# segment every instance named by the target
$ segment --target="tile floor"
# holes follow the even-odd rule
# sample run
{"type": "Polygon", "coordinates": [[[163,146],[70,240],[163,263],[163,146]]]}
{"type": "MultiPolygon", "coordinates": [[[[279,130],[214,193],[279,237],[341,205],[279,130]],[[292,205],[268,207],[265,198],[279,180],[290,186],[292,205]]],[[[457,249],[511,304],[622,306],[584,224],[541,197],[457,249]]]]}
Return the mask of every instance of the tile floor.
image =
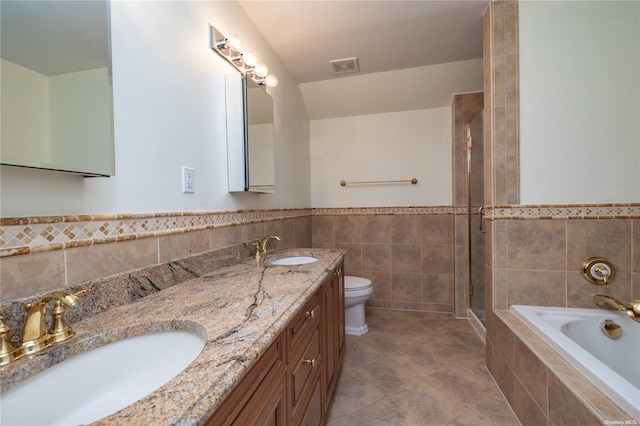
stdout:
{"type": "Polygon", "coordinates": [[[409,426],[442,425],[506,426],[520,424],[492,379],[485,366],[485,346],[468,321],[455,319],[451,315],[445,314],[367,308],[366,315],[370,331],[364,336],[347,336],[345,360],[329,411],[326,424],[333,426],[382,425],[386,426],[397,425],[409,426]]]}

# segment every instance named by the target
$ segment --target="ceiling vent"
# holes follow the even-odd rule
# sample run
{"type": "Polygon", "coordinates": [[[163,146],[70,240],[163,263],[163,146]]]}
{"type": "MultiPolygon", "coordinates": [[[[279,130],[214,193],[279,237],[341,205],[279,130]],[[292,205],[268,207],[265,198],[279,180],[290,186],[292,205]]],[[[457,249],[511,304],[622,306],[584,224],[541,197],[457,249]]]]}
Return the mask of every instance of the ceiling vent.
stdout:
{"type": "Polygon", "coordinates": [[[358,60],[356,56],[351,58],[347,58],[334,60],[329,61],[333,69],[335,75],[345,74],[350,73],[354,73],[359,71],[358,60]]]}

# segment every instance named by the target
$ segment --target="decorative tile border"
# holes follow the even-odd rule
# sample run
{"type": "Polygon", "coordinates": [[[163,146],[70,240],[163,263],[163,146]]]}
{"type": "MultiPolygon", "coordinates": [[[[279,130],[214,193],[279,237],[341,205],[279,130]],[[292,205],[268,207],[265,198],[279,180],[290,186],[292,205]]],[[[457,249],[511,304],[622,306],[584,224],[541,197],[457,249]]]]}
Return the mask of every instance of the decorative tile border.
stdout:
{"type": "Polygon", "coordinates": [[[408,207],[356,207],[334,208],[313,208],[313,215],[426,215],[453,214],[457,208],[450,206],[429,206],[425,207],[412,206],[408,207]]]}
{"type": "Polygon", "coordinates": [[[525,205],[493,206],[485,209],[485,218],[492,220],[533,219],[640,219],[640,203],[613,203],[611,204],[577,204],[555,205],[525,205]]]}
{"type": "MultiPolygon", "coordinates": [[[[484,213],[485,218],[491,220],[530,219],[617,219],[640,218],[640,203],[613,203],[609,204],[569,204],[485,206],[484,213]]],[[[467,206],[428,206],[424,207],[383,207],[339,208],[313,208],[313,215],[436,215],[443,214],[466,215],[469,210],[467,206]]],[[[471,209],[475,214],[480,206],[472,206],[471,209]]]]}
{"type": "Polygon", "coordinates": [[[311,209],[281,209],[275,210],[214,211],[202,212],[176,212],[129,214],[62,216],[8,218],[0,219],[0,257],[4,257],[112,242],[121,241],[208,229],[298,217],[311,215],[311,209]]]}

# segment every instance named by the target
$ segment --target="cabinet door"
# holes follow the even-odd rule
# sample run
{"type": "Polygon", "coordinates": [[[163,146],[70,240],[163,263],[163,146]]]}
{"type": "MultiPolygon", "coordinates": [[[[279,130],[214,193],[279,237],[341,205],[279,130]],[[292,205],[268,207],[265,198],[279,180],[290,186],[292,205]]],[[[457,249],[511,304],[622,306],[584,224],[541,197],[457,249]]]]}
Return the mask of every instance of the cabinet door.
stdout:
{"type": "Polygon", "coordinates": [[[345,297],[344,274],[344,268],[342,264],[336,271],[338,276],[337,289],[335,296],[337,300],[337,313],[336,318],[338,318],[337,330],[338,336],[337,367],[338,371],[342,365],[342,361],[344,357],[345,347],[345,297]]]}
{"type": "Polygon", "coordinates": [[[325,405],[328,406],[333,388],[336,374],[336,359],[335,355],[336,349],[337,329],[336,325],[337,319],[335,315],[337,309],[335,301],[336,283],[336,275],[332,274],[331,278],[323,285],[322,292],[323,301],[322,299],[324,346],[324,379],[325,405]]]}
{"type": "Polygon", "coordinates": [[[323,320],[325,367],[324,370],[324,394],[325,410],[329,405],[338,375],[344,351],[345,334],[344,327],[344,279],[342,271],[342,265],[340,265],[325,283],[322,290],[323,300],[323,320]]]}
{"type": "Polygon", "coordinates": [[[242,426],[255,426],[262,425],[285,426],[287,417],[286,385],[284,368],[274,368],[252,396],[238,417],[234,420],[233,425],[242,426]]]}
{"type": "Polygon", "coordinates": [[[281,334],[276,340],[259,359],[256,363],[207,421],[205,426],[239,425],[262,424],[270,418],[278,420],[279,424],[285,424],[286,416],[286,381],[284,380],[286,369],[283,357],[285,340],[281,334]]]}
{"type": "Polygon", "coordinates": [[[319,374],[317,377],[316,384],[303,418],[301,422],[301,426],[318,426],[322,425],[323,415],[323,410],[321,394],[321,382],[319,374]]]}

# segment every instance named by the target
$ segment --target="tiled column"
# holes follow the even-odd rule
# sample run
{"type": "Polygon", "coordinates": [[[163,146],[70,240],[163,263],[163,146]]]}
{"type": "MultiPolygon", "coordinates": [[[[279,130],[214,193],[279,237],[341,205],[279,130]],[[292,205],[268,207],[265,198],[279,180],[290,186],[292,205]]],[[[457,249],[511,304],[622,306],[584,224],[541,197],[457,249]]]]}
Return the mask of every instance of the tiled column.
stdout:
{"type": "MultiPolygon", "coordinates": [[[[500,0],[491,2],[485,13],[484,20],[484,59],[485,111],[484,116],[485,164],[485,205],[492,206],[519,204],[519,145],[518,44],[518,2],[511,0],[506,1],[500,0]]],[[[506,286],[506,222],[495,220],[487,226],[486,251],[486,286],[488,317],[488,328],[491,328],[491,310],[498,308],[505,309],[506,298],[502,297],[506,286]]]]}

